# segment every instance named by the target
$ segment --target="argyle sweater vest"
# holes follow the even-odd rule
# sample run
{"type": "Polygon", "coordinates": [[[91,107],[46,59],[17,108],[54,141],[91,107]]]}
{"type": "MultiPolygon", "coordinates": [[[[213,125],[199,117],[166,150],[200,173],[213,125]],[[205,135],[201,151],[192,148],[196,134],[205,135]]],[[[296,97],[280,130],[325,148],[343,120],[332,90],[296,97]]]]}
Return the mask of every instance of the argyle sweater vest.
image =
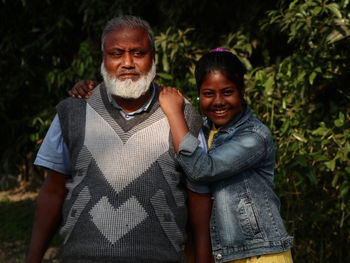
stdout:
{"type": "MultiPolygon", "coordinates": [[[[152,102],[149,110],[126,121],[109,102],[105,88],[102,84],[95,88],[89,100],[69,98],[62,101],[57,107],[63,138],[69,149],[72,164],[71,176],[66,185],[68,192],[63,208],[63,223],[60,232],[64,239],[61,249],[62,262],[184,262],[182,247],[185,241],[185,227],[187,219],[186,196],[182,171],[174,159],[175,154],[171,139],[169,124],[156,99],[152,102]]],[[[196,136],[201,126],[201,119],[190,104],[186,103],[184,109],[185,117],[190,130],[196,136]]]]}

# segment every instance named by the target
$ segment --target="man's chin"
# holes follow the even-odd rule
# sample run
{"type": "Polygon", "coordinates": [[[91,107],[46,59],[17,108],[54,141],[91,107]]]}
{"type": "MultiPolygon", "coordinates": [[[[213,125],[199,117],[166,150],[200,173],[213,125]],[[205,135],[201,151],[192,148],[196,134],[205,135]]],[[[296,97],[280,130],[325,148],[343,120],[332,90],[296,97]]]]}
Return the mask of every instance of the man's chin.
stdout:
{"type": "Polygon", "coordinates": [[[135,95],[135,94],[132,95],[120,93],[119,92],[115,93],[112,92],[111,94],[114,96],[116,96],[124,100],[128,100],[132,101],[133,100],[137,100],[139,99],[146,94],[147,94],[147,93],[149,89],[140,94],[135,95]]]}
{"type": "Polygon", "coordinates": [[[114,95],[124,99],[134,100],[138,99],[144,95],[145,94],[146,94],[150,87],[150,83],[147,82],[146,84],[144,80],[142,80],[134,81],[130,79],[127,79],[123,81],[119,80],[119,84],[117,85],[106,85],[112,95],[114,95]]]}

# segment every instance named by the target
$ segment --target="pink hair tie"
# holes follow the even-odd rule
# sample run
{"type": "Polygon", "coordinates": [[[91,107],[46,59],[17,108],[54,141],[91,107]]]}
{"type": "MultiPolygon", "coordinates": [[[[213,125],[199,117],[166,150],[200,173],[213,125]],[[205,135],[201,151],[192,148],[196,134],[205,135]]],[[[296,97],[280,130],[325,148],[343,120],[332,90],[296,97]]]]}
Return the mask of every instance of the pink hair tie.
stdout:
{"type": "Polygon", "coordinates": [[[217,52],[227,52],[231,53],[231,51],[227,49],[219,48],[214,48],[216,49],[212,49],[208,52],[210,53],[217,52]]]}

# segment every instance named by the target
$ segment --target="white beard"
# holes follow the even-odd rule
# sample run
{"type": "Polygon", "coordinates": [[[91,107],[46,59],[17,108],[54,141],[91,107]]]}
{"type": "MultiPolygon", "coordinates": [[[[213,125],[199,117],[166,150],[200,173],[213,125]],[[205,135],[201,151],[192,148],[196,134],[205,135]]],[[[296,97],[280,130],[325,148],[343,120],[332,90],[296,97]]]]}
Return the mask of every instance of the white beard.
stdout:
{"type": "Polygon", "coordinates": [[[134,81],[131,79],[120,80],[116,77],[112,77],[107,73],[103,61],[101,64],[101,74],[103,78],[106,87],[112,95],[127,99],[135,99],[139,98],[143,95],[149,90],[151,82],[152,82],[156,74],[156,68],[155,63],[153,60],[151,68],[147,74],[148,75],[142,75],[139,79],[134,81]]]}

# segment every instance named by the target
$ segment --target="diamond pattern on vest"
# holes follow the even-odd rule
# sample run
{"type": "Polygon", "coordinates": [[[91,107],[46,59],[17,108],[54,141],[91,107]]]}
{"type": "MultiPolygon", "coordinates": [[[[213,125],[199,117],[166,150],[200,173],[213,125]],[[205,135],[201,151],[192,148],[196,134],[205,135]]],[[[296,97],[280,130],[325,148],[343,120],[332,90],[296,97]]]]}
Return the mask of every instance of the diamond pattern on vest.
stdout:
{"type": "Polygon", "coordinates": [[[120,139],[108,123],[87,104],[86,123],[86,132],[84,144],[90,152],[104,176],[111,186],[118,192],[122,191],[125,187],[138,177],[145,171],[164,153],[169,150],[169,143],[168,139],[169,131],[169,125],[166,118],[160,120],[132,135],[125,144],[120,139]],[[142,150],[137,149],[142,145],[142,150]],[[155,137],[155,130],[157,135],[155,137]]]}
{"type": "Polygon", "coordinates": [[[135,197],[131,197],[123,204],[116,209],[109,203],[108,198],[104,196],[100,200],[90,211],[90,215],[92,216],[92,220],[104,236],[113,244],[131,230],[139,224],[148,216],[147,213],[135,197]]]}

